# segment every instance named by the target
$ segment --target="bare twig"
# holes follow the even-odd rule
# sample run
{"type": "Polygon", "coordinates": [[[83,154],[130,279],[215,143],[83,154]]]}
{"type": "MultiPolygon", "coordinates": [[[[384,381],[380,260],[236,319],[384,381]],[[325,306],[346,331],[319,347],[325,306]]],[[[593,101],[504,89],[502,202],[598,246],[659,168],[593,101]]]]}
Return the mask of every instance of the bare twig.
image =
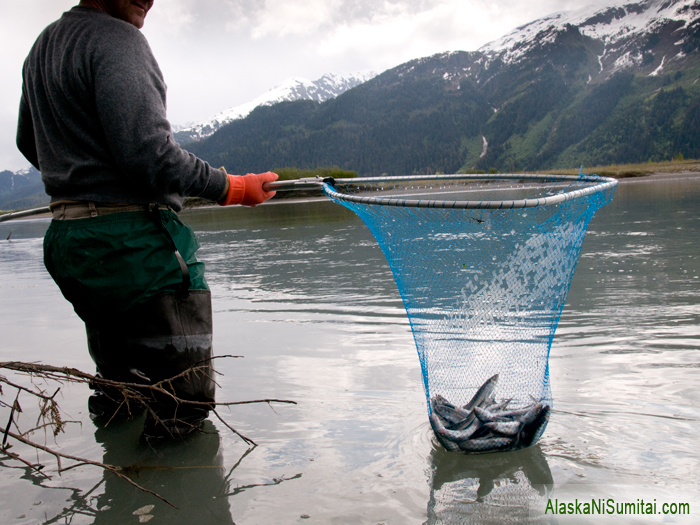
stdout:
{"type": "MultiPolygon", "coordinates": [[[[53,421],[48,421],[44,423],[28,430],[22,431],[21,434],[23,436],[27,436],[39,430],[45,429],[56,425],[53,421]]],[[[62,424],[71,423],[82,425],[82,421],[69,420],[71,421],[62,421],[62,424]]],[[[56,431],[54,428],[54,436],[57,436],[56,431]]]]}
{"type": "Polygon", "coordinates": [[[92,375],[73,368],[51,366],[33,363],[11,362],[0,362],[0,368],[5,368],[19,372],[39,375],[49,379],[91,384],[98,386],[109,386],[122,390],[122,394],[127,393],[130,399],[144,400],[144,396],[138,391],[163,394],[180,404],[194,406],[228,406],[258,403],[269,403],[296,404],[295,401],[279,399],[265,399],[228,402],[205,402],[181,399],[165,388],[173,381],[187,375],[201,371],[202,367],[195,367],[184,371],[171,378],[148,385],[115,381],[92,375]]]}
{"type": "Polygon", "coordinates": [[[5,429],[3,439],[2,446],[5,447],[7,443],[8,434],[12,424],[14,421],[14,416],[15,410],[21,412],[21,408],[20,408],[18,400],[20,391],[18,391],[15,399],[11,407],[10,415],[8,421],[7,425],[5,429]]]}
{"type": "Polygon", "coordinates": [[[221,418],[221,417],[216,410],[212,411],[221,422],[228,428],[237,435],[243,439],[246,443],[250,445],[257,446],[257,444],[253,441],[241,434],[237,431],[221,418]]]}
{"type": "MultiPolygon", "coordinates": [[[[133,472],[133,467],[120,467],[62,453],[32,440],[27,437],[37,430],[53,428],[54,441],[63,430],[66,423],[74,423],[62,419],[59,407],[55,399],[60,390],[59,386],[51,397],[37,385],[33,384],[34,389],[13,383],[0,374],[0,395],[4,395],[2,384],[15,388],[17,393],[13,405],[0,401],[0,406],[10,408],[10,416],[3,437],[3,443],[0,452],[12,459],[20,462],[45,477],[52,479],[42,471],[44,465],[28,461],[15,452],[10,452],[7,440],[11,438],[38,451],[43,451],[55,457],[59,474],[68,470],[87,465],[99,467],[114,474],[139,489],[177,508],[160,495],[134,482],[127,474],[133,472]],[[19,402],[20,393],[25,393],[35,397],[39,403],[39,415],[35,427],[23,432],[19,427],[15,415],[22,412],[19,402]],[[76,462],[64,468],[60,459],[66,459],[76,462]],[[17,429],[16,433],[12,431],[13,425],[17,429]]],[[[152,384],[118,382],[83,372],[74,368],[10,361],[12,362],[0,362],[0,367],[21,374],[28,374],[33,382],[34,378],[39,378],[46,382],[54,381],[61,385],[68,383],[86,384],[102,391],[114,392],[111,398],[120,409],[131,404],[145,408],[157,423],[161,421],[155,411],[150,405],[158,398],[167,397],[178,405],[206,407],[231,431],[237,435],[248,445],[257,446],[255,442],[240,433],[224,420],[215,409],[220,406],[230,406],[258,403],[265,403],[269,405],[273,403],[296,404],[294,401],[270,398],[253,400],[226,402],[206,402],[181,399],[175,393],[173,382],[188,375],[205,373],[205,366],[195,366],[171,378],[152,384]]],[[[241,357],[239,356],[218,356],[222,357],[241,357]]]]}
{"type": "MultiPolygon", "coordinates": [[[[48,400],[53,398],[57,394],[58,390],[54,394],[54,396],[46,396],[41,392],[37,392],[33,390],[28,389],[25,387],[16,384],[8,380],[5,376],[0,376],[0,381],[20,391],[25,391],[39,398],[48,400]]],[[[0,387],[0,394],[2,394],[2,390],[0,387]]],[[[3,363],[0,363],[1,367],[3,363]]]]}
{"type": "Polygon", "coordinates": [[[231,492],[227,493],[226,496],[233,496],[245,491],[245,490],[257,487],[278,485],[283,482],[301,478],[302,474],[300,473],[290,477],[285,477],[273,478],[271,483],[262,483],[238,486],[231,492]]]}
{"type": "Polygon", "coordinates": [[[55,372],[61,375],[61,378],[65,380],[69,380],[73,378],[78,379],[84,379],[91,380],[94,376],[74,368],[64,367],[57,367],[49,365],[43,365],[35,363],[28,363],[12,361],[13,362],[0,362],[0,368],[4,368],[21,372],[25,372],[29,373],[34,372],[43,372],[48,373],[55,372]]]}
{"type": "Polygon", "coordinates": [[[9,451],[9,447],[1,447],[0,451],[7,456],[28,466],[28,467],[47,479],[51,479],[52,478],[40,470],[43,469],[45,465],[37,464],[33,464],[20,456],[19,455],[9,451]]]}

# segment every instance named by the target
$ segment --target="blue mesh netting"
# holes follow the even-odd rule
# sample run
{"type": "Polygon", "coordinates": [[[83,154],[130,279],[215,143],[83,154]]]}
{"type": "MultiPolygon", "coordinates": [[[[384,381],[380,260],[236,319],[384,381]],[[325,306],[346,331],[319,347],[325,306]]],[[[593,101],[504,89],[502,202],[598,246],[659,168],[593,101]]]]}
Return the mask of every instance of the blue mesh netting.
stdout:
{"type": "Polygon", "coordinates": [[[334,187],[324,183],[325,195],[355,212],[372,231],[389,263],[408,314],[421,365],[430,421],[438,440],[449,450],[476,452],[522,448],[535,442],[544,431],[552,405],[548,363],[549,351],[588,225],[596,210],[611,200],[618,181],[594,176],[464,175],[460,176],[392,177],[336,181],[334,187]]]}

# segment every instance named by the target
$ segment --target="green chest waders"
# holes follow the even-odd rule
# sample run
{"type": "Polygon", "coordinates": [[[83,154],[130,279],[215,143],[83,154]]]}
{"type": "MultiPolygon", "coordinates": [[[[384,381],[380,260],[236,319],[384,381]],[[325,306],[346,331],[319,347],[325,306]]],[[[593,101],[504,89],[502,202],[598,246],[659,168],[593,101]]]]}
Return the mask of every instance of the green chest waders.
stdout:
{"type": "MultiPolygon", "coordinates": [[[[203,278],[203,267],[193,255],[198,246],[190,228],[182,224],[173,213],[150,205],[148,214],[133,212],[95,218],[53,222],[45,241],[45,260],[47,268],[67,298],[86,324],[89,351],[101,376],[114,381],[151,385],[164,381],[161,386],[169,393],[153,394],[146,392],[148,411],[145,433],[152,436],[184,435],[199,427],[212,407],[215,391],[212,362],[212,313],[210,293],[203,278]],[[172,397],[205,404],[196,406],[180,403],[172,397]],[[177,247],[178,243],[183,248],[184,258],[177,247]],[[108,239],[103,246],[98,240],[108,239]]],[[[119,389],[103,389],[92,395],[89,403],[91,416],[107,420],[114,416],[133,416],[144,407],[127,404],[119,389]]]]}

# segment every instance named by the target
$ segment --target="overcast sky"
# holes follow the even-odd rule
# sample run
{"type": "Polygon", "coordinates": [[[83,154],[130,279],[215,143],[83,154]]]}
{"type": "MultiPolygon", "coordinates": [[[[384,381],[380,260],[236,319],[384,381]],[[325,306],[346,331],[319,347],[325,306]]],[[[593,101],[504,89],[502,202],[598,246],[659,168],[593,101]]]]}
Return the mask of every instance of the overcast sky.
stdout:
{"type": "MultiPolygon", "coordinates": [[[[249,101],[290,77],[301,77],[314,80],[325,74],[369,70],[380,72],[412,59],[450,50],[473,51],[519,26],[553,12],[578,8],[582,3],[571,0],[402,0],[156,0],[143,29],[164,74],[168,89],[168,115],[173,126],[202,121],[225,109],[249,101]]],[[[7,169],[14,171],[30,166],[15,147],[16,114],[20,95],[22,63],[35,39],[44,27],[76,4],[79,0],[0,0],[0,171],[7,169]]],[[[587,0],[589,4],[605,4],[604,0],[587,0]]]]}

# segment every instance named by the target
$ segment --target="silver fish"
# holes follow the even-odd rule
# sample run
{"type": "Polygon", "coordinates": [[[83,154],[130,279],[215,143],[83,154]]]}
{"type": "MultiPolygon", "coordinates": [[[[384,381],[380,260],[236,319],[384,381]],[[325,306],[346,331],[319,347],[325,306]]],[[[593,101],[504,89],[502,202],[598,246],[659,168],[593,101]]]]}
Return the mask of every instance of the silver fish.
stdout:
{"type": "Polygon", "coordinates": [[[441,416],[442,419],[451,423],[452,424],[457,424],[461,423],[471,415],[471,413],[461,408],[456,407],[452,407],[442,404],[434,406],[434,411],[441,416]]]}
{"type": "Polygon", "coordinates": [[[445,398],[439,394],[435,394],[431,399],[431,403],[433,403],[437,405],[443,405],[448,406],[453,408],[456,406],[450,402],[445,398]]]}
{"type": "Polygon", "coordinates": [[[470,411],[474,409],[475,407],[480,405],[491,396],[497,386],[499,375],[497,374],[488,379],[477,391],[469,403],[463,406],[464,410],[470,411]]]}
{"type": "Polygon", "coordinates": [[[451,451],[455,451],[460,450],[460,446],[441,435],[443,431],[447,431],[444,426],[439,419],[435,414],[431,414],[429,418],[431,425],[436,436],[440,442],[447,450],[451,451]]]}
{"type": "Polygon", "coordinates": [[[476,417],[473,411],[472,411],[469,416],[462,421],[456,424],[453,424],[450,428],[457,431],[464,430],[468,427],[475,421],[476,417]]]}
{"type": "Polygon", "coordinates": [[[501,416],[493,413],[485,409],[479,407],[475,407],[474,412],[477,418],[483,422],[486,423],[498,421],[501,416]]]}
{"type": "Polygon", "coordinates": [[[523,426],[527,426],[535,421],[543,409],[543,405],[541,403],[537,403],[532,405],[528,411],[520,418],[521,423],[522,421],[523,426]]]}
{"type": "Polygon", "coordinates": [[[521,418],[523,416],[532,408],[532,405],[518,409],[508,410],[504,410],[492,413],[495,419],[493,420],[509,420],[521,418]]]}
{"type": "Polygon", "coordinates": [[[523,427],[518,436],[518,442],[524,446],[530,446],[534,438],[538,433],[542,426],[546,424],[549,419],[549,414],[551,410],[549,406],[544,405],[537,415],[532,423],[523,427]]]}
{"type": "Polygon", "coordinates": [[[453,442],[461,442],[470,439],[474,434],[481,426],[481,421],[475,420],[469,427],[464,430],[458,431],[446,429],[438,429],[437,433],[453,442]]]}
{"type": "Polygon", "coordinates": [[[437,437],[440,442],[445,449],[449,451],[457,451],[461,450],[458,444],[448,440],[442,437],[438,434],[436,434],[437,437]]]}
{"type": "Polygon", "coordinates": [[[441,425],[446,427],[451,425],[448,421],[444,420],[440,415],[435,412],[433,412],[433,415],[437,418],[441,425]]]}
{"type": "Polygon", "coordinates": [[[437,432],[442,429],[446,429],[445,428],[443,421],[435,414],[430,414],[429,416],[429,420],[434,431],[437,432]]]}

